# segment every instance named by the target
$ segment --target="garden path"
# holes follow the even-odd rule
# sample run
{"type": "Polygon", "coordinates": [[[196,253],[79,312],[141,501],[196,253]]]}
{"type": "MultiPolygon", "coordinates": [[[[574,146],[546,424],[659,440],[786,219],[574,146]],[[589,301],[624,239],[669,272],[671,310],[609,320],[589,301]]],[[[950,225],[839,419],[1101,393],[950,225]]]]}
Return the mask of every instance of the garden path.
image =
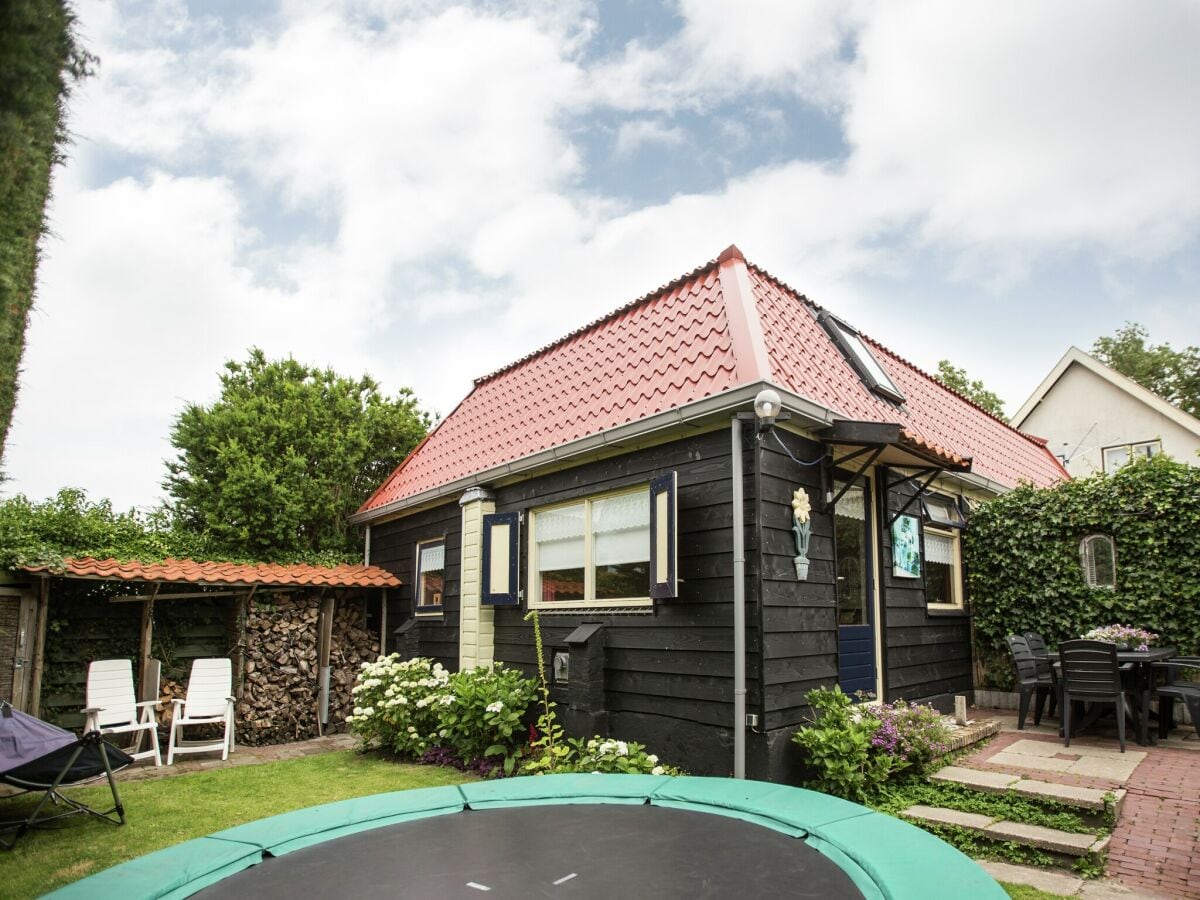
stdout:
{"type": "Polygon", "coordinates": [[[973,710],[973,717],[1000,720],[1003,730],[989,745],[956,764],[964,767],[1030,777],[1049,782],[1114,791],[1122,787],[1128,792],[1108,850],[1108,874],[1129,887],[1154,896],[1200,900],[1200,741],[1193,730],[1177,729],[1170,738],[1152,747],[1130,746],[1124,755],[1118,751],[1115,739],[1101,735],[1087,735],[1072,739],[1072,746],[1066,749],[1057,735],[1057,721],[1016,731],[1016,714],[1005,710],[973,710]]]}

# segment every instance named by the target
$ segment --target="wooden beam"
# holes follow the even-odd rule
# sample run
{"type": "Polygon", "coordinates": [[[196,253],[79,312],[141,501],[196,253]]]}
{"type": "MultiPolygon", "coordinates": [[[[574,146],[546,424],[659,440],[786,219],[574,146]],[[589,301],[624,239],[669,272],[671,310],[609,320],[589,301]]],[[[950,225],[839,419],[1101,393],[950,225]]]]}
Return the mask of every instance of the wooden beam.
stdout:
{"type": "Polygon", "coordinates": [[[155,596],[158,592],[157,584],[154,593],[145,599],[142,611],[139,639],[138,683],[143,691],[147,682],[149,662],[152,657],[153,623],[155,596]]]}
{"type": "Polygon", "coordinates": [[[386,655],[387,615],[387,588],[381,588],[380,640],[379,656],[386,655]]]}
{"type": "Polygon", "coordinates": [[[236,596],[238,592],[229,590],[221,591],[207,591],[180,593],[170,593],[160,594],[159,589],[162,583],[156,583],[154,592],[147,594],[121,595],[110,598],[109,603],[126,603],[156,600],[168,600],[214,598],[236,596]]]}
{"type": "Polygon", "coordinates": [[[41,690],[44,665],[45,635],[48,621],[49,577],[41,577],[39,585],[35,631],[33,639],[33,671],[30,689],[30,696],[27,703],[31,715],[38,716],[40,712],[41,690]]]}
{"type": "Polygon", "coordinates": [[[318,643],[318,667],[325,667],[329,665],[331,650],[331,642],[335,600],[334,596],[326,596],[323,589],[320,604],[319,634],[318,643]]]}

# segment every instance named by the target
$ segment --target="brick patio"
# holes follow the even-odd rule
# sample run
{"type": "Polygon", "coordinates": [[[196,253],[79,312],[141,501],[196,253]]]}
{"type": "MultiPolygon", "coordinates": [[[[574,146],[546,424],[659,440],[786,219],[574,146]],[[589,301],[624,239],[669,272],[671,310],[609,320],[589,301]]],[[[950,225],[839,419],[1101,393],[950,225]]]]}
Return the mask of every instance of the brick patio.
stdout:
{"type": "Polygon", "coordinates": [[[1200,900],[1200,742],[1193,733],[1176,730],[1170,739],[1150,748],[1128,743],[1124,762],[1133,763],[1133,754],[1144,754],[1127,776],[1110,769],[1106,778],[1097,774],[1103,765],[1093,766],[1089,775],[1079,774],[1076,761],[1095,757],[1088,750],[1117,751],[1115,738],[1087,735],[1072,739],[1072,746],[1065,749],[1057,735],[1057,722],[1017,731],[1014,713],[1001,710],[974,710],[975,718],[998,718],[1005,730],[986,747],[958,764],[966,767],[1038,778],[1043,781],[1109,790],[1124,787],[1128,793],[1109,848],[1108,875],[1138,892],[1155,896],[1200,900]]]}

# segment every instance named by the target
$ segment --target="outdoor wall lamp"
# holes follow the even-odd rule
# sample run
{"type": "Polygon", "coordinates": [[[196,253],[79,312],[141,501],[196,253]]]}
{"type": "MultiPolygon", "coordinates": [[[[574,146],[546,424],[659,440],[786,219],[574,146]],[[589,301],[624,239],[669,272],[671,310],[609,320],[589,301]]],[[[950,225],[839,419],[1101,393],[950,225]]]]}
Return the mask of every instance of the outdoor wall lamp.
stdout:
{"type": "Polygon", "coordinates": [[[756,395],[754,402],[754,412],[757,419],[757,429],[760,434],[773,426],[781,411],[781,396],[774,390],[766,387],[756,395]]]}

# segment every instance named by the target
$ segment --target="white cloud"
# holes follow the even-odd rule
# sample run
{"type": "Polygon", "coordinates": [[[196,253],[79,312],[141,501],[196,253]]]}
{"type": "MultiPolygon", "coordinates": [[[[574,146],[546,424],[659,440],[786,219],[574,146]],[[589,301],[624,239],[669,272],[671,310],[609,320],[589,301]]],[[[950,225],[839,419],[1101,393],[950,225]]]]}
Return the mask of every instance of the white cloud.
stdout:
{"type": "Polygon", "coordinates": [[[619,58],[598,65],[593,73],[593,90],[601,102],[625,109],[697,109],[749,90],[783,90],[820,106],[836,105],[841,98],[845,44],[865,7],[858,2],[771,0],[681,0],[678,11],[684,23],[679,33],[657,46],[633,41],[619,58]]]}
{"type": "Polygon", "coordinates": [[[1193,274],[1200,237],[1200,80],[1192,77],[1200,16],[1186,3],[1009,4],[980,11],[959,3],[680,2],[680,32],[591,62],[583,52],[598,20],[587,2],[464,5],[436,0],[285,0],[277,14],[251,21],[241,37],[213,15],[189,18],[183,5],[83,3],[79,15],[103,66],[77,97],[72,166],[60,177],[17,415],[5,468],[35,496],[73,482],[126,504],[156,496],[169,421],[185,402],[211,399],[223,359],[242,357],[250,345],[350,373],[371,372],[390,390],[406,385],[443,414],[484,374],[692,268],[733,242],[777,275],[931,367],[947,355],[1014,402],[1023,366],[1040,367],[1120,313],[1179,326],[1159,339],[1197,343],[1199,324],[1174,286],[1148,296],[1145,277],[1181,265],[1193,274]],[[821,162],[790,159],[735,173],[718,189],[652,205],[591,190],[577,127],[613,116],[618,162],[629,166],[649,142],[665,152],[685,153],[704,131],[677,127],[677,113],[708,124],[714,141],[750,147],[789,105],[820,106],[843,129],[848,155],[821,162]],[[1042,324],[1032,331],[1015,312],[1047,263],[1065,254],[1111,272],[1112,304],[1068,298],[1051,310],[1027,306],[1042,324]]]}
{"type": "Polygon", "coordinates": [[[1013,244],[1033,250],[1077,242],[1101,245],[1116,252],[1152,256],[1171,252],[1196,234],[1200,203],[1200,117],[1185,111],[1200,109],[1200,78],[1196,77],[1195,48],[1200,40],[1200,15],[1191,3],[1011,3],[988,7],[986,16],[973,15],[958,3],[881,4],[858,38],[860,62],[847,102],[846,132],[853,149],[846,175],[855,180],[901,186],[907,202],[924,217],[922,233],[927,241],[959,246],[1013,244]]]}
{"type": "Polygon", "coordinates": [[[687,139],[686,133],[682,128],[669,126],[654,120],[637,119],[621,124],[618,129],[615,148],[618,157],[631,157],[644,145],[653,144],[675,146],[685,143],[687,139]]]}

